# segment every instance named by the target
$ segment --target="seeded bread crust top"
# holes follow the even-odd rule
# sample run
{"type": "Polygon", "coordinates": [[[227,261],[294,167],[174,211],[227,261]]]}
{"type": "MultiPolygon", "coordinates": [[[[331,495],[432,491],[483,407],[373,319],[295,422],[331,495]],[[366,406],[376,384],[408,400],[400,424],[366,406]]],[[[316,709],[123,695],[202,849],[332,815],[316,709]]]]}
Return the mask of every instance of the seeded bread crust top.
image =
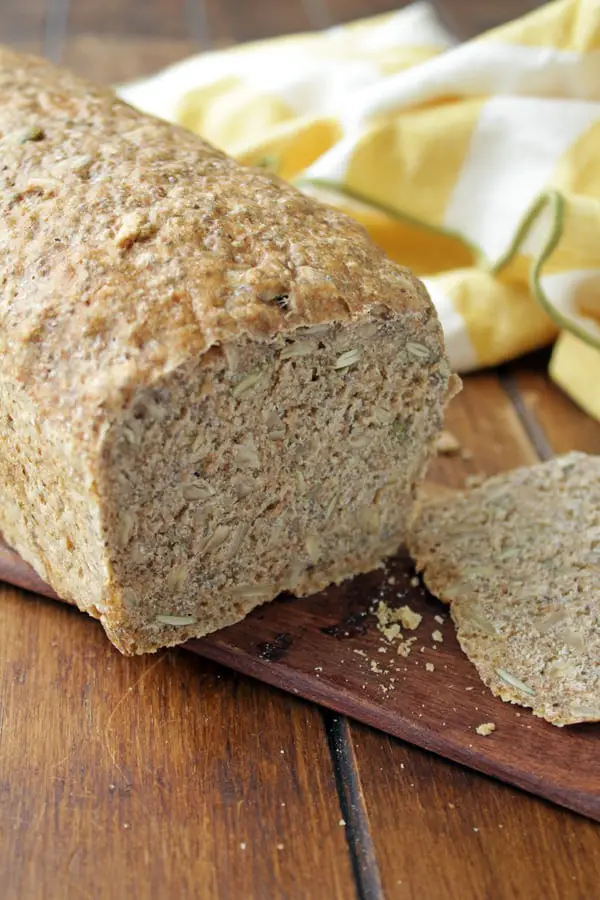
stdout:
{"type": "Polygon", "coordinates": [[[389,261],[358,224],[261,171],[241,166],[190,133],[134,111],[111,93],[37,58],[0,49],[0,134],[3,163],[0,172],[0,273],[4,289],[0,299],[0,381],[17,382],[49,420],[62,420],[79,441],[96,443],[103,424],[127,403],[128,392],[148,384],[215,345],[247,334],[260,339],[307,324],[352,320],[370,308],[383,314],[407,312],[442,336],[424,286],[405,269],[389,261]]]}

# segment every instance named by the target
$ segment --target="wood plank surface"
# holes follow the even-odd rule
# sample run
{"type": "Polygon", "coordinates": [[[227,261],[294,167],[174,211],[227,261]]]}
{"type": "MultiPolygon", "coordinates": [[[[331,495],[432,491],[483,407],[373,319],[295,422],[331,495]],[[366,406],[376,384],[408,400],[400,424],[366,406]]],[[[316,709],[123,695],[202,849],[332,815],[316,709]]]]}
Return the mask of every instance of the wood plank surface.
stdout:
{"type": "Polygon", "coordinates": [[[442,20],[447,27],[461,39],[467,39],[486,31],[533,10],[543,4],[538,0],[436,0],[435,5],[442,20]]]}
{"type": "Polygon", "coordinates": [[[2,664],[0,668],[0,865],[3,900],[30,898],[199,897],[319,897],[351,898],[354,888],[322,716],[316,708],[175,650],[139,659],[125,659],[108,644],[100,628],[71,609],[4,588],[1,597],[2,664]],[[311,821],[318,822],[318,841],[306,823],[309,810],[311,821]]]}
{"type": "Polygon", "coordinates": [[[546,453],[563,453],[573,449],[595,454],[600,454],[600,427],[592,418],[582,413],[572,400],[546,377],[545,371],[548,355],[544,353],[521,361],[511,369],[513,382],[516,387],[522,404],[523,414],[529,427],[547,443],[546,453]]]}

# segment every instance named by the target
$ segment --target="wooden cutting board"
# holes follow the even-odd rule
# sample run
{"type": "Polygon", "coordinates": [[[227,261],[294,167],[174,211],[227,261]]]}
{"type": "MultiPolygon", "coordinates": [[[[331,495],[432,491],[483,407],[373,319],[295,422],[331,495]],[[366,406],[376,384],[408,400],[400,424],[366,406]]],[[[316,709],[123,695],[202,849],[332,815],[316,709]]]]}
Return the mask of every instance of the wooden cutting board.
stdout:
{"type": "MultiPolygon", "coordinates": [[[[447,610],[419,584],[407,555],[401,553],[384,568],[315,596],[299,600],[285,596],[252,612],[243,622],[185,646],[190,651],[349,716],[403,739],[600,821],[600,725],[558,729],[532,716],[529,712],[495,699],[482,685],[474,669],[459,648],[447,610]],[[404,633],[414,638],[408,657],[398,652],[399,643],[389,642],[382,633],[374,611],[381,602],[392,608],[407,605],[424,617],[417,630],[404,633]],[[478,724],[495,722],[495,733],[485,737],[476,734],[478,724]]],[[[0,578],[50,597],[56,596],[12,550],[0,544],[0,578]]]]}

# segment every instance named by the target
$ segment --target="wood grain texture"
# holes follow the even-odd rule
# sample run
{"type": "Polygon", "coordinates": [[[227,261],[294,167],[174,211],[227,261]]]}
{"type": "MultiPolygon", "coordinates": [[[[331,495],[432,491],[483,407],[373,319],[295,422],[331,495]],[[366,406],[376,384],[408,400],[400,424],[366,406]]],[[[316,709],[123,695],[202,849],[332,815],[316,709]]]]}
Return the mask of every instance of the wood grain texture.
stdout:
{"type": "Polygon", "coordinates": [[[316,708],[245,680],[187,654],[173,651],[133,660],[123,658],[109,646],[100,628],[70,608],[3,588],[0,599],[1,665],[0,670],[0,865],[3,900],[41,898],[206,897],[353,897],[354,889],[331,761],[328,754],[322,717],[316,708]],[[309,826],[318,822],[318,838],[309,826]]]}
{"type": "Polygon", "coordinates": [[[352,724],[352,741],[385,897],[418,900],[428,897],[438,900],[543,900],[580,900],[597,895],[600,872],[600,834],[597,824],[402,743],[358,724],[352,724]]]}
{"type": "Polygon", "coordinates": [[[102,0],[102,2],[91,2],[74,0],[70,4],[68,27],[69,36],[75,36],[79,34],[114,34],[139,38],[144,36],[159,37],[163,39],[186,39],[189,35],[186,0],[143,0],[143,2],[123,2],[123,0],[102,0]]]}
{"type": "Polygon", "coordinates": [[[449,30],[462,40],[468,39],[527,13],[542,5],[541,0],[479,0],[434,0],[434,4],[441,19],[449,30]]]}
{"type": "Polygon", "coordinates": [[[0,5],[0,42],[12,44],[28,52],[41,52],[43,47],[46,21],[46,11],[45,0],[21,0],[21,2],[12,2],[12,0],[1,0],[0,5]]]}
{"type": "Polygon", "coordinates": [[[524,359],[512,369],[514,382],[520,395],[525,413],[532,425],[541,430],[547,441],[551,452],[560,453],[577,450],[600,455],[600,426],[591,417],[584,415],[568,396],[549,380],[545,373],[549,354],[545,353],[524,359]]]}
{"type": "Polygon", "coordinates": [[[77,73],[100,83],[116,84],[151,74],[196,52],[198,48],[192,41],[184,40],[111,36],[106,38],[91,34],[84,34],[68,39],[63,49],[61,61],[77,73]]]}
{"type": "Polygon", "coordinates": [[[241,42],[267,38],[311,29],[311,21],[305,5],[300,2],[272,2],[272,0],[254,0],[250,3],[241,3],[237,0],[211,0],[208,5],[209,20],[212,24],[212,37],[219,44],[225,43],[227,39],[234,42],[241,42]]]}

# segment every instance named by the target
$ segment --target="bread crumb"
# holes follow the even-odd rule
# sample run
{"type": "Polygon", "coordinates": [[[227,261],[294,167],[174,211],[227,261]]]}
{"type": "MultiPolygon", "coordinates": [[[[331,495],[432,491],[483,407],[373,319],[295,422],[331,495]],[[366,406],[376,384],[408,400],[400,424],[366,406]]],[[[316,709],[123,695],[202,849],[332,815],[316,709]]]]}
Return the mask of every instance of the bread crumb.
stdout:
{"type": "Polygon", "coordinates": [[[487,723],[483,723],[476,727],[476,734],[483,736],[487,736],[493,733],[496,729],[496,725],[492,721],[487,723]]]}
{"type": "Polygon", "coordinates": [[[402,642],[398,645],[397,654],[405,658],[409,656],[412,650],[412,646],[416,640],[414,637],[402,642]]]}
{"type": "Polygon", "coordinates": [[[364,650],[360,649],[355,649],[352,651],[356,654],[366,658],[367,656],[366,652],[364,650]]]}
{"type": "Polygon", "coordinates": [[[449,801],[448,806],[449,808],[454,809],[456,808],[454,803],[450,802],[449,801]]]}
{"type": "Polygon", "coordinates": [[[408,630],[415,630],[420,624],[423,617],[406,605],[399,608],[398,613],[401,625],[408,630]]]}
{"type": "Polygon", "coordinates": [[[380,629],[387,640],[391,643],[397,638],[402,636],[401,627],[397,624],[393,624],[386,628],[380,629]]]}
{"type": "Polygon", "coordinates": [[[410,581],[410,586],[414,588],[415,588],[419,587],[420,583],[420,581],[418,577],[417,576],[413,576],[410,581]]]}
{"type": "Polygon", "coordinates": [[[432,634],[432,640],[437,643],[442,643],[443,641],[443,637],[442,633],[438,630],[434,630],[432,634]]]}
{"type": "Polygon", "coordinates": [[[393,585],[395,585],[396,581],[396,580],[394,576],[389,576],[388,580],[388,584],[393,585]]]}
{"type": "Polygon", "coordinates": [[[240,842],[240,846],[239,844],[241,850],[245,850],[246,848],[246,843],[244,842],[240,842]]]}
{"type": "Polygon", "coordinates": [[[477,833],[479,831],[478,827],[473,827],[473,831],[477,833]]]}
{"type": "Polygon", "coordinates": [[[378,674],[383,674],[383,671],[379,666],[375,660],[371,660],[370,667],[371,671],[378,674]]]}
{"type": "Polygon", "coordinates": [[[438,624],[442,625],[446,622],[445,621],[444,617],[440,615],[436,615],[435,617],[434,615],[434,619],[438,624]]]}
{"type": "Polygon", "coordinates": [[[435,667],[433,663],[427,662],[425,665],[426,670],[429,672],[433,672],[435,669],[435,667]]]}
{"type": "Polygon", "coordinates": [[[346,826],[346,821],[342,818],[338,821],[339,826],[346,826]]]}
{"type": "Polygon", "coordinates": [[[454,434],[447,430],[443,430],[437,439],[436,444],[436,449],[439,454],[448,455],[456,453],[461,449],[461,444],[454,434]]]}

